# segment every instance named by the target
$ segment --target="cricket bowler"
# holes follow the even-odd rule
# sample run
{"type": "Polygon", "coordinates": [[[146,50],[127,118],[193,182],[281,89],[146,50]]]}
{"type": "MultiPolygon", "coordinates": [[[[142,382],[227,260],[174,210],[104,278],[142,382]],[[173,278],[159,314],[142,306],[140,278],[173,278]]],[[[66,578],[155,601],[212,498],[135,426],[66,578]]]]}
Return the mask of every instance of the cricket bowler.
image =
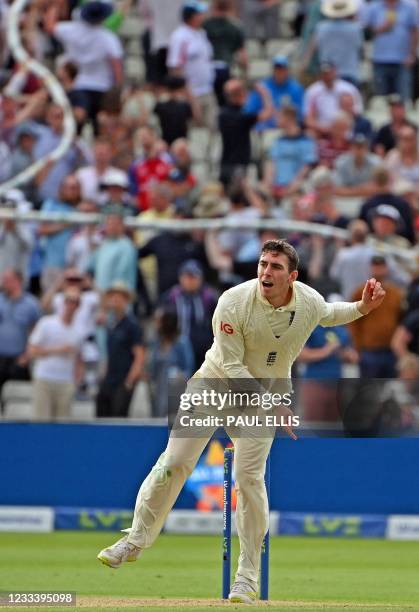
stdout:
{"type": "MultiPolygon", "coordinates": [[[[257,278],[235,286],[221,295],[213,319],[214,342],[207,352],[204,362],[193,378],[222,379],[243,379],[244,385],[274,376],[279,379],[290,379],[292,366],[313,330],[319,324],[326,327],[346,324],[366,315],[380,306],[386,294],[380,283],[373,278],[366,281],[361,301],[327,303],[316,290],[298,281],[298,255],[294,248],[284,240],[269,240],[263,245],[258,265],[257,278]]],[[[163,526],[167,516],[216,427],[201,437],[183,438],[170,435],[167,447],[142,484],[137,496],[132,526],[124,537],[98,554],[98,560],[112,568],[118,568],[125,562],[135,561],[144,550],[152,546],[163,526]]],[[[269,523],[269,510],[264,478],[266,463],[273,439],[248,436],[232,439],[234,446],[234,466],[237,497],[236,517],[240,548],[237,573],[229,597],[230,601],[238,603],[253,603],[257,597],[261,548],[269,523]]],[[[291,426],[284,428],[292,438],[297,439],[291,426]]]]}

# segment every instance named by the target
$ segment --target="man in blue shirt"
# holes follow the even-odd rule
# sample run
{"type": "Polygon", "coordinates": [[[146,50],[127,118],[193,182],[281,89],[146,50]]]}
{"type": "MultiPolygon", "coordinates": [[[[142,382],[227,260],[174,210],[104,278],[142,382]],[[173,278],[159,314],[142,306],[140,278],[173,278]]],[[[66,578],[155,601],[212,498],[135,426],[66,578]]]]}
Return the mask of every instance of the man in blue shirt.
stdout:
{"type": "MultiPolygon", "coordinates": [[[[66,264],[65,257],[68,243],[74,231],[74,227],[67,223],[49,222],[40,224],[38,231],[39,236],[43,238],[43,253],[44,257],[42,271],[42,277],[41,282],[43,290],[46,291],[59,277],[66,264]]],[[[60,186],[59,197],[56,199],[47,199],[43,204],[41,208],[41,212],[68,213],[75,213],[76,207],[80,200],[80,184],[75,175],[69,175],[64,178],[60,186]]]]}
{"type": "Polygon", "coordinates": [[[265,172],[264,182],[269,190],[278,198],[292,193],[298,190],[311,168],[316,164],[318,159],[316,143],[312,138],[305,135],[300,126],[297,119],[297,109],[292,106],[284,106],[278,114],[280,127],[283,131],[282,135],[276,139],[271,148],[265,172]]]}
{"type": "Polygon", "coordinates": [[[16,270],[9,269],[4,271],[2,278],[2,290],[0,294],[0,391],[3,384],[8,380],[22,380],[29,379],[28,360],[26,353],[27,341],[32,328],[41,315],[41,309],[36,298],[23,290],[23,281],[21,273],[16,270]]]}
{"type": "Polygon", "coordinates": [[[407,0],[376,0],[366,6],[363,18],[364,26],[373,32],[373,47],[372,58],[374,66],[374,93],[378,95],[385,95],[397,93],[406,101],[412,98],[411,86],[412,66],[416,57],[418,14],[416,4],[407,0]]]}
{"type": "MultiPolygon", "coordinates": [[[[277,111],[285,104],[292,104],[297,108],[299,120],[302,116],[304,89],[300,83],[290,76],[288,58],[282,55],[278,55],[273,58],[273,71],[272,76],[263,80],[262,84],[271,94],[273,105],[277,111]]],[[[244,110],[248,113],[260,113],[264,105],[260,92],[255,89],[250,95],[248,99],[244,110]]],[[[259,131],[266,129],[277,127],[276,118],[274,114],[268,119],[263,121],[259,121],[255,129],[259,131]]]]}

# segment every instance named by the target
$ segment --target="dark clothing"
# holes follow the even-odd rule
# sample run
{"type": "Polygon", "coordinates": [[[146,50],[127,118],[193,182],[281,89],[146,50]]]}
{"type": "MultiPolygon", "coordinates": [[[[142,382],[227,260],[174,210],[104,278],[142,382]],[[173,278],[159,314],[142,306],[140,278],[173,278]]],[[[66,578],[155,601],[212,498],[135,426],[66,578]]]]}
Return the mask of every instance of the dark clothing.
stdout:
{"type": "Polygon", "coordinates": [[[203,265],[204,271],[208,271],[208,264],[204,247],[202,243],[195,240],[188,234],[165,232],[154,237],[143,247],[139,251],[140,259],[152,255],[156,256],[158,270],[157,275],[159,300],[163,294],[177,284],[179,269],[182,263],[189,259],[196,259],[203,265]]]}
{"type": "Polygon", "coordinates": [[[254,113],[248,113],[244,112],[241,106],[233,105],[227,105],[221,109],[219,117],[219,126],[221,133],[223,148],[221,162],[222,165],[249,165],[251,158],[251,141],[250,136],[251,130],[258,120],[258,116],[254,113]]]}
{"type": "Polygon", "coordinates": [[[365,117],[359,115],[354,117],[353,132],[355,134],[363,134],[368,140],[370,143],[373,139],[374,133],[372,123],[365,117]]]}
{"type": "MultiPolygon", "coordinates": [[[[393,130],[391,122],[390,124],[383,125],[377,132],[373,141],[373,148],[381,144],[384,148],[386,153],[392,149],[396,147],[396,136],[393,130]]],[[[408,125],[416,127],[412,122],[406,120],[404,125],[408,125]]]]}
{"type": "Polygon", "coordinates": [[[114,388],[123,384],[134,361],[133,348],[142,344],[142,334],[138,322],[130,315],[126,315],[112,327],[107,327],[107,353],[108,359],[106,375],[102,384],[107,387],[114,388]]]}
{"type": "Polygon", "coordinates": [[[214,53],[214,59],[216,62],[223,61],[230,67],[234,60],[235,53],[244,47],[245,42],[243,30],[230,19],[227,17],[211,17],[202,25],[212,45],[214,53]]]}
{"type": "Polygon", "coordinates": [[[171,99],[164,102],[158,102],[154,109],[154,114],[156,114],[159,119],[162,131],[162,137],[169,145],[179,138],[187,138],[188,124],[192,117],[192,110],[190,105],[188,102],[180,100],[171,99]]]}
{"type": "Polygon", "coordinates": [[[102,384],[99,389],[96,399],[96,416],[100,418],[112,417],[115,418],[119,417],[124,418],[128,416],[133,390],[128,390],[123,383],[115,387],[102,384]]]}
{"type": "Polygon", "coordinates": [[[414,310],[407,315],[403,321],[402,324],[408,331],[412,338],[408,346],[409,351],[414,354],[419,355],[419,310],[414,310]]]}
{"type": "Polygon", "coordinates": [[[361,378],[392,378],[396,377],[396,357],[390,349],[377,349],[375,350],[360,350],[360,361],[359,365],[361,378]]]}
{"type": "Polygon", "coordinates": [[[415,242],[415,235],[412,210],[408,202],[403,199],[402,198],[391,193],[387,193],[383,194],[377,194],[366,200],[362,206],[358,217],[368,223],[371,230],[372,228],[372,220],[374,211],[379,205],[384,204],[391,205],[399,211],[403,222],[402,227],[396,232],[400,235],[406,237],[413,245],[415,242]]]}
{"type": "Polygon", "coordinates": [[[181,334],[190,340],[194,355],[196,364],[200,364],[204,361],[206,351],[210,348],[213,339],[212,324],[212,318],[217,302],[217,297],[212,289],[205,285],[196,293],[191,293],[185,292],[178,284],[169,291],[165,298],[164,303],[175,308],[178,316],[179,326],[181,334]]]}

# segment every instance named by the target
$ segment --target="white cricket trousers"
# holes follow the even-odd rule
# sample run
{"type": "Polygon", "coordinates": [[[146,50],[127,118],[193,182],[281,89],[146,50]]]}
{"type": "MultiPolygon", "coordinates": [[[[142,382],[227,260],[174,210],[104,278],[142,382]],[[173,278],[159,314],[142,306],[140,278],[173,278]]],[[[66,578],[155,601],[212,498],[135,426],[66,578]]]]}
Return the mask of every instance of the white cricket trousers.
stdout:
{"type": "MultiPolygon", "coordinates": [[[[263,539],[269,527],[269,509],[264,477],[267,459],[272,443],[272,438],[251,437],[247,433],[245,437],[233,439],[234,447],[234,461],[235,483],[237,495],[236,519],[240,545],[240,552],[236,580],[243,578],[251,582],[256,590],[259,580],[259,570],[261,550],[263,539]]],[[[162,529],[166,518],[177,498],[187,478],[189,477],[213,432],[203,438],[183,438],[171,436],[166,449],[142,484],[137,496],[132,527],[128,538],[129,542],[143,549],[151,547],[162,529]]]]}

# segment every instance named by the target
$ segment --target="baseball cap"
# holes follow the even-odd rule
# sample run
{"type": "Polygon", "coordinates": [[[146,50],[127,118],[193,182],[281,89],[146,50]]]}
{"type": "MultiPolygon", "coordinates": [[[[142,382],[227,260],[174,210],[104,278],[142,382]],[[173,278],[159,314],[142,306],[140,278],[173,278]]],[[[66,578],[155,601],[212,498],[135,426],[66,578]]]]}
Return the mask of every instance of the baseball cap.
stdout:
{"type": "Polygon", "coordinates": [[[39,133],[35,126],[33,125],[29,122],[25,122],[23,123],[17,127],[16,132],[16,137],[18,138],[24,135],[29,136],[30,136],[37,139],[39,137],[39,133]]]}
{"type": "Polygon", "coordinates": [[[201,13],[202,14],[208,12],[208,7],[206,3],[193,0],[189,0],[183,4],[182,11],[182,15],[184,20],[188,18],[197,13],[201,13]]]}
{"type": "Polygon", "coordinates": [[[398,222],[400,219],[400,214],[398,210],[393,206],[385,204],[381,204],[376,208],[374,216],[380,216],[392,219],[393,221],[398,222]]]}
{"type": "Polygon", "coordinates": [[[284,55],[277,55],[272,59],[272,63],[274,67],[279,67],[288,68],[289,64],[288,57],[284,55]]]}
{"type": "Polygon", "coordinates": [[[195,276],[203,276],[203,272],[202,268],[200,264],[197,260],[191,259],[189,260],[188,260],[182,264],[179,270],[179,275],[186,274],[192,275],[195,276]]]}

